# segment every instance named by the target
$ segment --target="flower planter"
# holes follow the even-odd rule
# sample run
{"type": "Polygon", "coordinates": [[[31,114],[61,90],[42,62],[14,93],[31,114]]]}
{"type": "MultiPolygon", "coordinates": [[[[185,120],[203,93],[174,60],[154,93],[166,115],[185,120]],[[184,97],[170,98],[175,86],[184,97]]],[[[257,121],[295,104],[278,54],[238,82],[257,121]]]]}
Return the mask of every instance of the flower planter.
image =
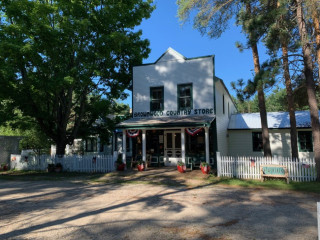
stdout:
{"type": "Polygon", "coordinates": [[[177,169],[180,173],[185,173],[186,169],[186,166],[185,165],[179,166],[178,164],[177,169]]]}
{"type": "Polygon", "coordinates": [[[204,166],[206,167],[201,166],[201,170],[203,174],[208,174],[210,170],[210,167],[208,166],[204,166]]]}
{"type": "Polygon", "coordinates": [[[137,164],[138,171],[143,171],[144,169],[144,165],[143,164],[139,164],[138,166],[137,164]]]}
{"type": "Polygon", "coordinates": [[[3,167],[3,171],[7,171],[8,170],[8,166],[6,165],[4,166],[3,167]]]}
{"type": "Polygon", "coordinates": [[[117,171],[124,171],[125,167],[125,164],[121,164],[117,166],[117,171]]]}

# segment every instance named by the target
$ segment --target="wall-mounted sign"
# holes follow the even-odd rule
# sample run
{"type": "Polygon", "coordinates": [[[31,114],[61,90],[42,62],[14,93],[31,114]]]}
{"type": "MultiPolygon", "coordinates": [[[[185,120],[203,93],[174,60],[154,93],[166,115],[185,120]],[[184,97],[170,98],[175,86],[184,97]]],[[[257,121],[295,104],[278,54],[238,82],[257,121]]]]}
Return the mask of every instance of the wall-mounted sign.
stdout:
{"type": "Polygon", "coordinates": [[[149,117],[168,116],[179,116],[198,115],[207,115],[214,114],[214,109],[212,108],[200,108],[198,109],[184,110],[180,111],[174,110],[162,111],[144,112],[135,112],[133,113],[133,117],[149,117]]]}

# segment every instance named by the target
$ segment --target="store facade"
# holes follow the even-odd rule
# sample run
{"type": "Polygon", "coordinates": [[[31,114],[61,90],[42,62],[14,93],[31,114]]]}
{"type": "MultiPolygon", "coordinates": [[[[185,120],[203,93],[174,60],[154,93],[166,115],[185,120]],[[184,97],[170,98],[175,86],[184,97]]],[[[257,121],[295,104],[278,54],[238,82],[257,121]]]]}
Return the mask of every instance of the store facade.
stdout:
{"type": "MultiPolygon", "coordinates": [[[[227,125],[220,121],[228,121],[229,116],[236,110],[229,94],[222,81],[214,76],[214,56],[208,56],[189,59],[170,48],[154,63],[133,67],[132,118],[117,125],[117,128],[122,130],[122,149],[127,149],[129,138],[132,152],[132,157],[160,165],[162,164],[167,166],[176,165],[179,160],[187,164],[193,161],[205,161],[212,164],[219,146],[219,137],[221,132],[227,131],[227,125]],[[228,118],[218,120],[221,111],[228,118]],[[220,107],[216,103],[221,102],[220,107]]],[[[126,151],[122,151],[123,162],[127,159],[126,151]]]]}

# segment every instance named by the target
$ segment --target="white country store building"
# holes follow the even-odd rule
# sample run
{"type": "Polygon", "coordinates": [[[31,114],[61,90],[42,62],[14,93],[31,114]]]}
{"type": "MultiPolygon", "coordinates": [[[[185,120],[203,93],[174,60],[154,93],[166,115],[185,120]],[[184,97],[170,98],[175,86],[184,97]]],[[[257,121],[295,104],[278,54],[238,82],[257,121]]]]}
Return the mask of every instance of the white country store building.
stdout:
{"type": "Polygon", "coordinates": [[[167,166],[176,165],[178,160],[188,164],[191,160],[196,161],[205,161],[213,164],[217,149],[222,154],[227,154],[228,150],[227,130],[230,116],[237,111],[227,89],[222,80],[215,76],[215,61],[214,56],[207,56],[195,58],[187,58],[170,48],[154,63],[137,66],[133,68],[132,118],[121,123],[116,127],[122,130],[122,149],[128,149],[122,152],[123,162],[127,159],[128,154],[137,160],[140,156],[143,161],[150,160],[154,163],[163,163],[167,166]]]}

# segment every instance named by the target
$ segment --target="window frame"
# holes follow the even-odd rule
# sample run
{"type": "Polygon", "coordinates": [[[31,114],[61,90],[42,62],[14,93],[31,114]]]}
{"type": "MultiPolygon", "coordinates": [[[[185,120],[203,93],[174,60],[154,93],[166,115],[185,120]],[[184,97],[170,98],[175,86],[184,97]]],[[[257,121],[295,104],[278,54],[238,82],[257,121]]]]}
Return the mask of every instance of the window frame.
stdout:
{"type": "Polygon", "coordinates": [[[95,138],[87,138],[85,142],[86,143],[85,146],[85,151],[88,152],[97,152],[98,148],[97,150],[97,139],[95,138]],[[88,144],[90,146],[90,150],[88,147],[88,144]],[[89,143],[89,142],[90,140],[90,144],[87,143],[89,143]]]}
{"type": "Polygon", "coordinates": [[[262,132],[252,132],[252,151],[255,152],[262,152],[263,150],[263,143],[262,136],[262,132]],[[256,141],[254,140],[255,136],[254,135],[256,134],[260,134],[261,138],[262,139],[258,138],[259,140],[258,146],[261,142],[261,149],[256,149],[254,148],[255,144],[256,141]]]}
{"type": "Polygon", "coordinates": [[[193,109],[193,84],[191,83],[185,83],[183,84],[178,84],[177,87],[177,101],[178,111],[187,110],[193,109]],[[190,86],[190,107],[181,107],[180,104],[180,88],[183,87],[187,87],[185,86],[190,86]]]}
{"type": "Polygon", "coordinates": [[[150,87],[150,112],[159,111],[163,111],[164,109],[164,86],[159,86],[157,87],[150,87]],[[156,90],[161,90],[162,94],[162,98],[160,99],[161,101],[160,103],[162,107],[159,109],[153,109],[153,101],[159,101],[159,99],[153,99],[153,91],[156,90]]]}
{"type": "Polygon", "coordinates": [[[313,140],[312,131],[298,131],[298,148],[299,152],[312,152],[314,151],[313,140]],[[307,138],[309,138],[309,140],[311,143],[311,148],[309,149],[302,149],[301,146],[301,139],[302,141],[301,136],[302,134],[306,134],[307,132],[309,136],[304,140],[306,140],[305,145],[307,145],[307,140],[308,140],[307,138]]]}

